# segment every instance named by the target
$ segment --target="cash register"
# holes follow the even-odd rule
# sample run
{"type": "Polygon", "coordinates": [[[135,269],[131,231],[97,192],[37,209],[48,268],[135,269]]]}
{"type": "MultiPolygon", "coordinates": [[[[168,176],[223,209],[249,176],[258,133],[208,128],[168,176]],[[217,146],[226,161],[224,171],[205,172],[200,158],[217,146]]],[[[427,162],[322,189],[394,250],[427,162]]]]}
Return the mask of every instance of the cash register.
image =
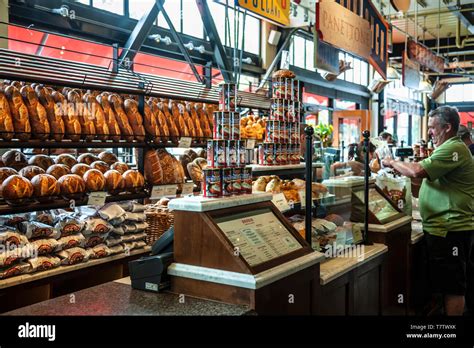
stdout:
{"type": "Polygon", "coordinates": [[[159,292],[170,286],[170,280],[167,271],[168,266],[173,262],[173,250],[174,228],[172,227],[166,232],[153,244],[150,256],[143,257],[137,260],[129,262],[129,270],[132,288],[140,290],[159,292]]]}

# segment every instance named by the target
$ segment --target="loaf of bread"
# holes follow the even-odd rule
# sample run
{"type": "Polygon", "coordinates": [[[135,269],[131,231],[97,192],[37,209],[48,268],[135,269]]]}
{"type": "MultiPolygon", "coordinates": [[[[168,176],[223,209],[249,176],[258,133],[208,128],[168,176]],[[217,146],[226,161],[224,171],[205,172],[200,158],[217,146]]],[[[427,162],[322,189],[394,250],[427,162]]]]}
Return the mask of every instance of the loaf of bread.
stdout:
{"type": "Polygon", "coordinates": [[[85,182],[86,188],[86,190],[91,192],[104,190],[106,181],[104,176],[102,172],[96,169],[90,169],[84,174],[83,178],[85,182]]]}
{"type": "Polygon", "coordinates": [[[193,121],[194,126],[196,134],[196,137],[201,138],[201,142],[202,141],[205,135],[203,129],[202,129],[200,120],[195,107],[194,103],[186,103],[186,110],[190,116],[193,121]]]}
{"type": "Polygon", "coordinates": [[[0,88],[0,139],[7,141],[11,141],[14,135],[14,131],[13,122],[10,110],[10,106],[8,100],[0,88]]]}
{"type": "Polygon", "coordinates": [[[187,169],[191,178],[196,185],[200,185],[203,179],[203,169],[207,167],[207,160],[202,158],[196,158],[196,159],[187,165],[187,169]]]}
{"type": "Polygon", "coordinates": [[[215,109],[215,107],[211,104],[204,104],[203,106],[203,110],[207,117],[210,129],[212,130],[213,128],[213,117],[215,109]]]}
{"type": "Polygon", "coordinates": [[[102,151],[98,156],[99,160],[103,161],[109,165],[109,166],[115,163],[116,162],[118,162],[118,158],[117,157],[113,152],[107,151],[102,151]]]}
{"type": "Polygon", "coordinates": [[[70,170],[76,163],[77,165],[78,161],[72,155],[68,154],[59,154],[55,159],[55,163],[58,164],[63,164],[67,166],[70,170]]]}
{"type": "Polygon", "coordinates": [[[172,156],[171,157],[171,158],[173,162],[174,170],[176,173],[176,183],[180,184],[185,182],[186,178],[184,169],[180,162],[176,157],[172,156]]]}
{"type": "Polygon", "coordinates": [[[160,161],[157,152],[154,150],[149,150],[145,153],[144,160],[144,174],[147,183],[154,185],[158,185],[163,183],[163,173],[160,161]]]}
{"type": "Polygon", "coordinates": [[[10,204],[14,204],[23,203],[23,199],[30,198],[33,194],[33,187],[31,183],[28,179],[23,177],[19,175],[14,175],[7,177],[3,182],[1,186],[1,192],[4,199],[10,204]]]}
{"type": "Polygon", "coordinates": [[[127,190],[133,193],[138,191],[143,188],[145,182],[144,178],[142,174],[136,170],[128,170],[123,174],[123,178],[125,182],[125,186],[127,190]]]}
{"type": "Polygon", "coordinates": [[[81,124],[78,117],[75,112],[75,107],[73,103],[69,103],[64,95],[57,91],[53,91],[51,94],[56,105],[59,107],[59,111],[64,123],[65,131],[65,137],[73,141],[78,141],[81,139],[81,135],[82,131],[81,124]]]}
{"type": "Polygon", "coordinates": [[[51,130],[47,116],[46,110],[39,101],[35,92],[33,88],[27,85],[21,88],[20,92],[23,98],[23,100],[28,110],[29,119],[31,127],[32,137],[36,139],[44,140],[49,138],[51,130]]]}
{"type": "Polygon", "coordinates": [[[62,195],[69,196],[74,194],[81,193],[85,192],[85,183],[83,179],[77,175],[73,174],[68,174],[63,176],[58,179],[58,182],[60,186],[60,191],[62,195]]]}
{"type": "Polygon", "coordinates": [[[111,194],[115,195],[121,192],[125,187],[125,182],[123,178],[121,173],[116,170],[108,170],[104,175],[106,181],[105,186],[106,191],[111,194]]]}
{"type": "Polygon", "coordinates": [[[39,174],[32,178],[31,182],[33,186],[34,194],[35,197],[42,197],[55,196],[59,195],[60,191],[60,186],[56,178],[51,175],[47,174],[39,174]]]}
{"type": "Polygon", "coordinates": [[[118,123],[122,137],[127,141],[132,141],[134,137],[134,133],[127,116],[123,108],[123,104],[121,98],[116,94],[111,94],[108,98],[109,103],[113,106],[114,112],[115,110],[116,119],[118,123]]]}
{"type": "MultiPolygon", "coordinates": [[[[56,141],[60,141],[64,138],[65,132],[65,125],[62,116],[60,108],[55,102],[51,94],[48,89],[40,85],[36,85],[34,88],[39,101],[46,111],[48,121],[50,126],[51,134],[51,139],[56,141]]],[[[33,83],[31,86],[33,87],[33,83]]]]}
{"type": "Polygon", "coordinates": [[[170,106],[173,119],[176,120],[177,126],[181,137],[189,137],[190,133],[185,120],[182,114],[181,114],[178,106],[176,102],[170,101],[170,106]]]}
{"type": "Polygon", "coordinates": [[[120,139],[121,133],[119,125],[115,112],[110,104],[108,100],[109,94],[105,93],[99,94],[96,98],[97,102],[100,104],[104,112],[105,119],[108,126],[110,136],[108,137],[117,143],[120,139]]]}
{"type": "Polygon", "coordinates": [[[1,167],[0,170],[0,185],[6,179],[10,176],[14,175],[18,175],[18,173],[15,169],[8,167],[1,167]]]}
{"type": "Polygon", "coordinates": [[[180,162],[183,167],[185,172],[185,176],[189,179],[191,179],[191,177],[188,171],[187,166],[187,165],[193,161],[193,159],[197,157],[197,156],[193,158],[191,154],[188,152],[189,153],[185,153],[189,150],[192,151],[192,152],[195,156],[196,154],[192,149],[188,149],[180,157],[180,162]]]}
{"type": "Polygon", "coordinates": [[[9,150],[2,155],[2,161],[6,167],[10,167],[16,170],[21,170],[23,167],[27,166],[28,162],[26,156],[21,152],[17,150],[9,150]]]}
{"type": "Polygon", "coordinates": [[[51,175],[55,177],[58,180],[62,177],[71,173],[69,167],[65,165],[61,164],[54,164],[47,169],[46,173],[51,175]]]}
{"type": "Polygon", "coordinates": [[[9,103],[12,120],[15,133],[15,137],[22,141],[28,141],[31,136],[31,127],[28,114],[28,110],[26,106],[23,101],[20,91],[16,87],[12,86],[8,86],[4,91],[9,103]]]}
{"type": "Polygon", "coordinates": [[[128,120],[133,131],[134,136],[137,141],[144,141],[145,137],[145,129],[143,125],[143,119],[138,109],[138,102],[133,99],[126,99],[124,102],[124,107],[128,120]]]}
{"type": "Polygon", "coordinates": [[[154,112],[153,108],[155,104],[154,104],[149,100],[144,107],[144,115],[145,113],[144,122],[145,128],[148,135],[152,139],[157,143],[161,141],[166,141],[162,137],[162,130],[158,121],[158,115],[154,112]]]}
{"type": "Polygon", "coordinates": [[[208,138],[212,138],[212,133],[208,120],[206,113],[204,111],[202,103],[196,103],[195,106],[197,115],[199,119],[200,124],[204,134],[204,137],[208,138]]]}
{"type": "Polygon", "coordinates": [[[294,78],[296,77],[294,73],[291,71],[286,69],[282,69],[282,70],[275,71],[272,75],[272,79],[287,78],[294,78]]]}
{"type": "Polygon", "coordinates": [[[98,160],[100,161],[94,161],[94,162],[90,164],[91,169],[95,169],[101,171],[99,172],[104,173],[110,169],[110,167],[106,162],[102,161],[98,160]]]}
{"type": "Polygon", "coordinates": [[[51,157],[45,155],[39,154],[40,155],[35,155],[31,157],[28,161],[28,164],[31,165],[35,165],[40,167],[44,170],[46,170],[51,166],[54,164],[53,158],[52,160],[51,157]]]}
{"type": "Polygon", "coordinates": [[[175,123],[175,120],[171,114],[168,107],[168,104],[164,102],[160,102],[156,103],[158,107],[163,114],[167,122],[168,130],[169,128],[170,139],[173,143],[177,143],[179,139],[180,134],[178,128],[176,124],[179,120],[177,118],[175,123]]]}
{"type": "Polygon", "coordinates": [[[82,101],[81,95],[75,90],[70,90],[67,95],[67,100],[71,103],[73,103],[74,116],[79,119],[81,127],[81,134],[83,138],[87,141],[92,141],[96,135],[96,131],[95,126],[91,119],[91,116],[88,109],[82,101]]]}
{"type": "Polygon", "coordinates": [[[109,137],[109,128],[105,117],[105,113],[101,106],[93,95],[89,93],[86,93],[83,98],[83,100],[90,116],[90,117],[94,124],[96,132],[97,138],[101,140],[107,140],[109,137]]]}
{"type": "Polygon", "coordinates": [[[91,153],[85,153],[78,156],[77,161],[80,163],[86,163],[84,164],[90,165],[94,162],[99,160],[99,158],[91,153]]]}
{"type": "Polygon", "coordinates": [[[125,163],[121,162],[117,162],[113,164],[112,164],[110,168],[110,169],[115,170],[121,173],[122,174],[126,172],[126,171],[130,169],[128,165],[125,163]]]}
{"type": "Polygon", "coordinates": [[[23,168],[19,171],[19,175],[26,178],[30,180],[36,176],[37,175],[41,174],[45,174],[45,170],[40,167],[34,165],[30,165],[23,168]]]}
{"type": "Polygon", "coordinates": [[[71,173],[74,174],[79,175],[77,176],[83,177],[85,173],[86,172],[92,168],[88,165],[83,163],[78,163],[71,168],[71,173]]]}
{"type": "Polygon", "coordinates": [[[161,135],[162,135],[161,140],[166,143],[169,139],[170,132],[169,131],[168,124],[164,115],[159,108],[157,104],[153,103],[152,103],[151,107],[153,115],[154,115],[157,121],[162,132],[161,135]]]}
{"type": "Polygon", "coordinates": [[[182,115],[187,127],[189,132],[189,136],[194,138],[195,137],[197,136],[196,133],[194,122],[189,114],[186,109],[185,105],[181,104],[178,104],[178,107],[181,115],[182,115]]]}
{"type": "Polygon", "coordinates": [[[178,174],[175,170],[175,166],[172,156],[164,149],[159,149],[157,152],[163,173],[163,184],[173,184],[178,182],[178,174]]]}

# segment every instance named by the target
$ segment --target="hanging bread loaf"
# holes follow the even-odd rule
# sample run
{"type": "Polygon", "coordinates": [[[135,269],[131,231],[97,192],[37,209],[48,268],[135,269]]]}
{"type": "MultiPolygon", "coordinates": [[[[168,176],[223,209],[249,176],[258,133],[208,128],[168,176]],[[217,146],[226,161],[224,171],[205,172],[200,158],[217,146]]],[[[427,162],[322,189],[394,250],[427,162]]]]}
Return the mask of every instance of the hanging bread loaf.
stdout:
{"type": "Polygon", "coordinates": [[[73,103],[69,103],[64,95],[58,91],[53,91],[51,94],[56,105],[58,105],[61,116],[64,122],[65,130],[65,137],[73,141],[80,141],[82,131],[81,124],[77,116],[74,112],[75,108],[73,103]]]}
{"type": "Polygon", "coordinates": [[[48,139],[50,134],[51,130],[47,116],[46,110],[39,101],[35,92],[32,87],[27,85],[22,87],[20,91],[24,102],[27,108],[31,127],[32,137],[36,139],[44,140],[48,139]]]}
{"type": "Polygon", "coordinates": [[[183,137],[187,137],[191,136],[191,134],[189,130],[183,115],[181,113],[177,103],[170,101],[170,105],[173,119],[176,120],[178,129],[180,132],[180,136],[183,137]]]}
{"type": "Polygon", "coordinates": [[[108,100],[109,94],[104,92],[96,97],[97,102],[100,104],[104,112],[104,116],[109,130],[110,139],[116,142],[120,140],[121,131],[119,126],[115,112],[110,104],[108,100]]]}
{"type": "Polygon", "coordinates": [[[195,136],[201,139],[199,140],[203,142],[204,135],[205,137],[203,130],[202,130],[199,118],[193,103],[187,103],[186,108],[187,111],[193,121],[195,132],[195,136]]]}
{"type": "Polygon", "coordinates": [[[8,101],[4,93],[0,91],[0,138],[6,141],[10,141],[14,135],[14,131],[13,122],[8,101]]]}
{"type": "Polygon", "coordinates": [[[212,137],[212,133],[208,120],[206,113],[204,112],[202,103],[197,103],[196,105],[195,103],[196,112],[199,119],[199,121],[205,137],[207,138],[211,138],[212,137]]]}
{"type": "Polygon", "coordinates": [[[194,123],[189,114],[186,110],[186,107],[182,104],[177,104],[181,116],[182,116],[185,123],[189,132],[189,136],[192,137],[196,137],[196,135],[194,127],[194,123]]]}
{"type": "Polygon", "coordinates": [[[164,116],[167,122],[168,127],[170,135],[170,139],[173,143],[177,143],[180,135],[176,122],[178,122],[178,119],[175,120],[171,114],[167,103],[163,102],[158,102],[157,104],[159,109],[160,109],[164,116]]]}
{"type": "Polygon", "coordinates": [[[91,141],[94,139],[96,132],[95,126],[90,117],[88,110],[85,106],[79,93],[75,90],[68,91],[67,97],[68,101],[73,104],[74,116],[79,119],[81,126],[81,133],[83,138],[87,141],[91,141]]]}
{"type": "Polygon", "coordinates": [[[136,140],[140,141],[144,141],[145,137],[145,130],[143,126],[143,119],[138,109],[138,102],[133,99],[126,99],[124,102],[124,108],[130,125],[133,131],[134,136],[136,140]]]}
{"type": "Polygon", "coordinates": [[[163,183],[163,173],[160,161],[157,152],[154,150],[148,150],[144,157],[144,172],[145,180],[150,184],[154,185],[158,185],[163,183]]]}
{"type": "Polygon", "coordinates": [[[203,110],[206,115],[211,131],[213,128],[213,123],[214,107],[210,104],[204,104],[203,106],[203,110]]]}
{"type": "Polygon", "coordinates": [[[153,103],[149,100],[144,106],[144,121],[145,129],[148,135],[156,142],[160,142],[161,140],[166,141],[162,139],[162,130],[159,124],[157,115],[152,111],[153,103]]]}
{"type": "Polygon", "coordinates": [[[88,110],[90,117],[94,124],[96,130],[97,138],[106,141],[109,137],[109,128],[106,120],[104,111],[101,106],[93,95],[89,93],[86,93],[83,98],[85,106],[88,110]]]}
{"type": "Polygon", "coordinates": [[[151,107],[153,112],[162,131],[162,141],[166,143],[169,139],[170,132],[169,131],[168,125],[164,115],[159,108],[157,104],[152,103],[151,107]]]}
{"type": "Polygon", "coordinates": [[[132,141],[134,137],[134,133],[127,116],[123,108],[123,104],[121,98],[116,94],[111,94],[108,98],[109,103],[112,105],[115,112],[117,122],[118,122],[122,136],[126,141],[132,141]]]}
{"type": "Polygon", "coordinates": [[[60,107],[55,103],[51,94],[44,86],[38,85],[35,87],[35,91],[40,103],[42,104],[45,109],[47,114],[47,118],[50,126],[51,132],[51,138],[56,141],[60,141],[64,138],[65,132],[65,125],[61,114],[60,107]]]}
{"type": "Polygon", "coordinates": [[[28,110],[26,106],[23,101],[22,97],[19,90],[13,86],[8,86],[5,90],[5,95],[8,100],[15,133],[15,137],[22,141],[28,141],[31,136],[31,127],[28,114],[28,110]]]}

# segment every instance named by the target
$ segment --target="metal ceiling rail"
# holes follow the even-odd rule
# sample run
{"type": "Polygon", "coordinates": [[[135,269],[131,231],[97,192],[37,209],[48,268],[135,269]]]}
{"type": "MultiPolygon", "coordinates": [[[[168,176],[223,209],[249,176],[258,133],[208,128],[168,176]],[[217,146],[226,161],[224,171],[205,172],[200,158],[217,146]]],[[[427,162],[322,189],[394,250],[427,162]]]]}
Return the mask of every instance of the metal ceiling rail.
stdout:
{"type": "MultiPolygon", "coordinates": [[[[219,99],[219,91],[218,87],[207,88],[198,82],[182,80],[143,73],[134,73],[121,68],[117,74],[105,67],[83,63],[27,54],[0,48],[0,78],[7,79],[12,79],[29,82],[40,82],[51,85],[66,86],[140,95],[147,95],[172,99],[211,103],[217,103],[219,99]],[[145,82],[153,84],[149,90],[140,88],[139,84],[145,82]]],[[[241,99],[240,106],[245,107],[266,109],[270,108],[270,100],[263,95],[246,92],[238,92],[241,99]]]]}

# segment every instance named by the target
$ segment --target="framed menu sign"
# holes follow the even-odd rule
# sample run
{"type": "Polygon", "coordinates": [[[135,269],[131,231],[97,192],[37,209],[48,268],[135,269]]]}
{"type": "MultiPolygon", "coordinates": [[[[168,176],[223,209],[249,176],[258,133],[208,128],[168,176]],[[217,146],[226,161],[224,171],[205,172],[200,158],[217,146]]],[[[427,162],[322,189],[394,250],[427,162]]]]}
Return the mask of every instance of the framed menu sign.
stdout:
{"type": "Polygon", "coordinates": [[[215,222],[233,246],[234,250],[238,251],[249,266],[253,267],[280,257],[299,249],[304,248],[285,226],[270,208],[264,208],[249,212],[238,213],[216,218],[215,222]]]}

